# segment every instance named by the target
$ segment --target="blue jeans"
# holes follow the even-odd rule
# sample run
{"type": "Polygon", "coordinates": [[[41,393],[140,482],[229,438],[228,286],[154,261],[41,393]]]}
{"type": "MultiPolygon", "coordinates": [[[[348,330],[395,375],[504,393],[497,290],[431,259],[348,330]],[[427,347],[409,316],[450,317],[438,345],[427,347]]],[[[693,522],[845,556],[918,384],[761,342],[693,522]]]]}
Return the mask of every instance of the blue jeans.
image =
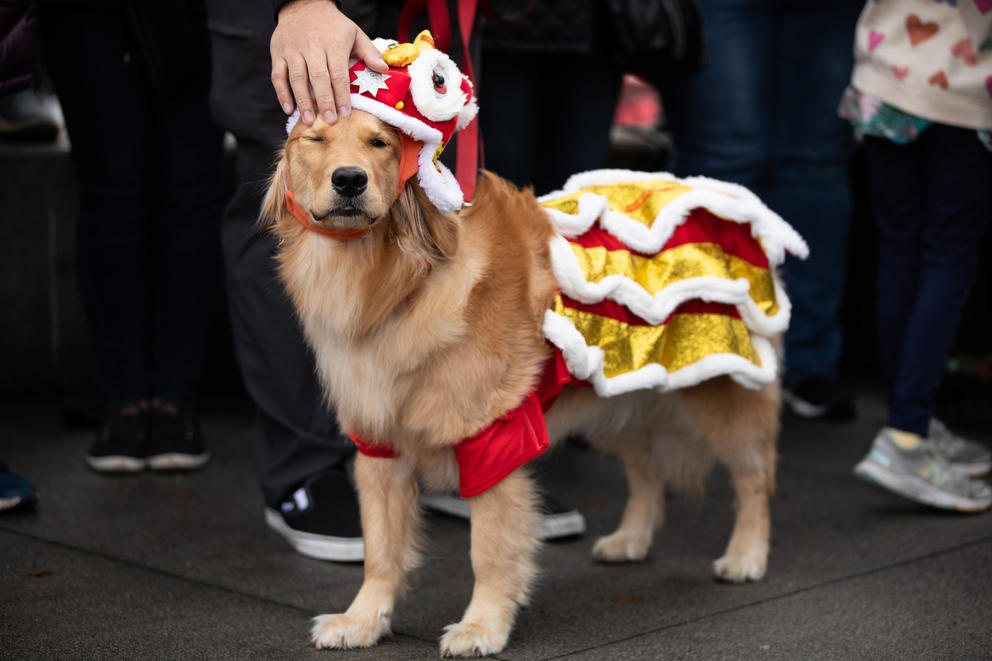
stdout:
{"type": "Polygon", "coordinates": [[[978,269],[983,234],[992,216],[992,155],[981,145],[974,131],[934,124],[908,145],[899,146],[881,138],[865,137],[865,150],[871,176],[873,205],[879,229],[878,317],[881,361],[890,399],[889,426],[925,436],[935,408],[936,393],[956,334],[969,289],[978,269]]]}
{"type": "Polygon", "coordinates": [[[837,104],[851,74],[854,29],[861,2],[814,3],[749,0],[703,0],[708,66],[701,74],[663,90],[664,107],[676,146],[672,168],[677,175],[704,175],[741,184],[752,190],[803,235],[811,248],[808,260],[788,259],[783,270],[793,307],[791,324],[786,337],[786,380],[794,382],[810,376],[835,374],[841,351],[839,311],[844,285],[851,202],[848,166],[853,134],[848,124],[837,117],[837,104]]]}

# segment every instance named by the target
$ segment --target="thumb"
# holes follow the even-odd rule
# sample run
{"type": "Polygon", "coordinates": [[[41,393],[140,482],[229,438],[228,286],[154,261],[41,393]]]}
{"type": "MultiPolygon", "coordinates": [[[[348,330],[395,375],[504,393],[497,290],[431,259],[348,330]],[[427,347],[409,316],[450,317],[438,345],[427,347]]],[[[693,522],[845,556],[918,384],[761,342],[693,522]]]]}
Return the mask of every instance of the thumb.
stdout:
{"type": "Polygon", "coordinates": [[[368,67],[380,73],[384,73],[388,70],[388,66],[383,59],[381,54],[365,33],[359,32],[356,39],[353,51],[354,55],[368,67]]]}

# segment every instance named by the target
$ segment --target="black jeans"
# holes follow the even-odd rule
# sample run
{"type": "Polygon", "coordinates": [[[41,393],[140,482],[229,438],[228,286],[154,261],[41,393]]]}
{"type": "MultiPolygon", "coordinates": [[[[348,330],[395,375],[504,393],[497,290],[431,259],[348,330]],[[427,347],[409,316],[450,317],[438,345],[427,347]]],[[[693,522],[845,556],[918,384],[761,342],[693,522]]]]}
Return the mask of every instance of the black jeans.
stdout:
{"type": "Polygon", "coordinates": [[[64,111],[78,182],[77,258],[81,293],[110,405],[118,406],[155,396],[184,406],[194,403],[196,383],[202,373],[211,319],[220,287],[219,223],[221,206],[220,175],[223,135],[211,122],[208,105],[209,63],[204,62],[200,75],[175,88],[157,89],[152,85],[140,51],[122,13],[48,10],[42,20],[47,63],[64,111]]]}
{"type": "Polygon", "coordinates": [[[878,315],[881,361],[890,396],[889,426],[926,436],[945,363],[955,338],[963,308],[978,268],[983,234],[992,216],[992,154],[980,143],[975,131],[935,124],[926,129],[914,142],[900,146],[880,137],[865,137],[865,150],[870,169],[873,204],[879,231],[878,315]]]}

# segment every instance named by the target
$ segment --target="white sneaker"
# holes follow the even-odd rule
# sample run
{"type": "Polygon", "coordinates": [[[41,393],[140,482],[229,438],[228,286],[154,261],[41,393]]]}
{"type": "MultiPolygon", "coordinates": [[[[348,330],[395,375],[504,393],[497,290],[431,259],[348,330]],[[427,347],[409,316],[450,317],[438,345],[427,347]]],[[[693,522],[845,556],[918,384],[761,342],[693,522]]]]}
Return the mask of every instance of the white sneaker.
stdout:
{"type": "MultiPolygon", "coordinates": [[[[549,496],[543,496],[541,504],[542,512],[542,517],[534,533],[537,538],[544,541],[582,535],[586,529],[584,517],[578,510],[568,508],[549,496]]],[[[456,495],[450,494],[428,494],[420,495],[420,504],[425,508],[467,520],[470,518],[470,510],[468,501],[456,495]]]]}

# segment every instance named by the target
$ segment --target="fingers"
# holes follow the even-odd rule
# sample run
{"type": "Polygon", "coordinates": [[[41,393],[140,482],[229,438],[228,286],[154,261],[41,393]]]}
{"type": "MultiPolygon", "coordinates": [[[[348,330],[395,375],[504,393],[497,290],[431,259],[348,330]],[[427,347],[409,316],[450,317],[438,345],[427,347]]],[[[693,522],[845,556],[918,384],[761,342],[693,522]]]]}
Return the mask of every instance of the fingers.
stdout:
{"type": "Polygon", "coordinates": [[[284,113],[288,115],[292,114],[295,106],[293,99],[293,94],[291,89],[287,82],[288,70],[288,66],[285,60],[281,58],[273,58],[271,76],[271,81],[281,107],[284,113]]]}
{"type": "MultiPolygon", "coordinates": [[[[318,49],[308,53],[306,57],[306,64],[309,85],[308,92],[312,94],[317,105],[316,112],[322,115],[326,123],[333,123],[337,120],[336,99],[340,99],[340,89],[335,83],[332,87],[332,77],[330,71],[334,71],[334,79],[338,77],[338,66],[332,67],[329,72],[326,50],[318,49]]],[[[310,124],[313,120],[308,121],[304,119],[305,123],[310,124]]],[[[301,119],[304,113],[301,105],[301,119]]]]}
{"type": "MultiPolygon", "coordinates": [[[[338,115],[343,118],[348,117],[351,111],[350,94],[350,75],[347,56],[343,50],[337,50],[338,58],[332,59],[332,52],[328,51],[328,59],[331,64],[331,72],[330,81],[333,92],[333,99],[336,103],[336,110],[338,115]],[[339,57],[343,53],[345,57],[339,57]]],[[[321,105],[321,109],[325,114],[325,121],[332,122],[333,120],[326,119],[328,112],[334,114],[335,108],[332,103],[327,110],[321,105]]]]}
{"type": "Polygon", "coordinates": [[[384,73],[388,70],[388,66],[379,51],[368,36],[359,30],[356,36],[353,52],[358,59],[364,62],[366,66],[380,73],[384,73]]]}
{"type": "Polygon", "coordinates": [[[315,118],[314,109],[311,94],[311,87],[307,61],[300,54],[290,55],[288,63],[288,78],[295,104],[300,112],[300,119],[307,125],[312,124],[315,118]]]}

